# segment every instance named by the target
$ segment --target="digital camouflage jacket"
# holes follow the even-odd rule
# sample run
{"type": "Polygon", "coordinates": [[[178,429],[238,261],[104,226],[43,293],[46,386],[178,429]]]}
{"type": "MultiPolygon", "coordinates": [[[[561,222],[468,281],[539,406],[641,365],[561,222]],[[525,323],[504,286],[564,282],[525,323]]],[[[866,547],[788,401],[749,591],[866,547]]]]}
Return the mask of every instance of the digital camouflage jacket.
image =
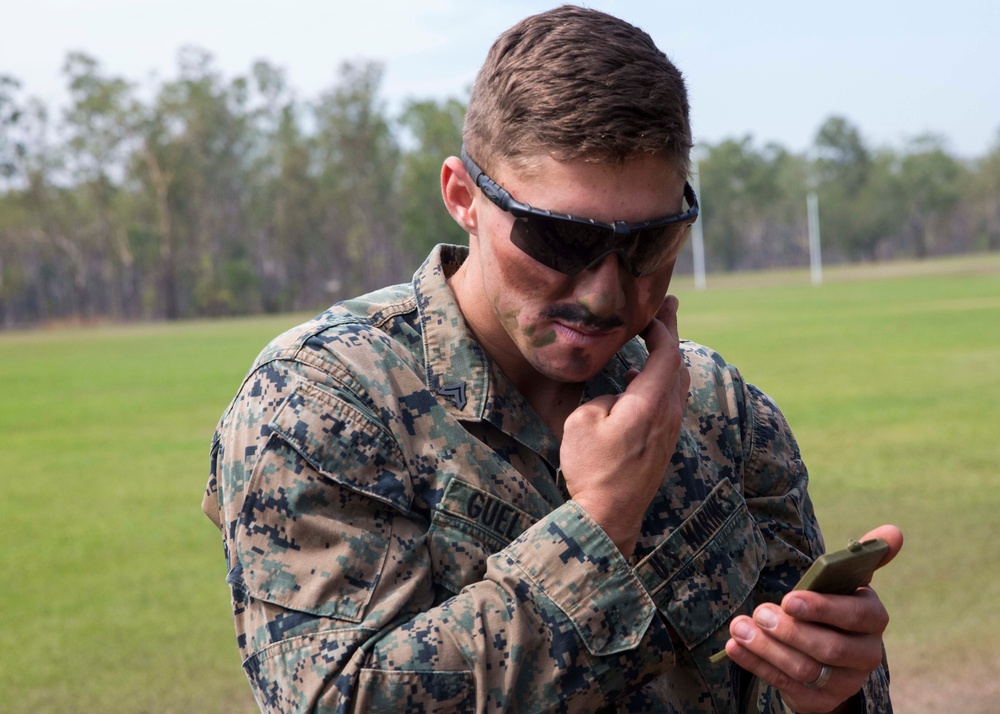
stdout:
{"type": "MultiPolygon", "coordinates": [[[[277,338],[261,353],[217,428],[203,509],[223,532],[239,649],[259,706],[265,712],[782,712],[780,695],[731,663],[711,665],[707,658],[725,645],[729,619],[765,601],[778,601],[823,548],[796,443],[778,408],[714,352],[690,342],[681,343],[692,381],[682,433],[631,560],[626,560],[586,512],[569,500],[558,479],[559,443],[471,335],[445,281],[467,254],[463,248],[440,245],[408,283],[345,302],[277,338]]],[[[643,367],[646,350],[637,338],[586,385],[584,399],[622,391],[629,367],[643,367]]],[[[887,674],[879,668],[857,700],[860,712],[889,712],[887,674]]]]}

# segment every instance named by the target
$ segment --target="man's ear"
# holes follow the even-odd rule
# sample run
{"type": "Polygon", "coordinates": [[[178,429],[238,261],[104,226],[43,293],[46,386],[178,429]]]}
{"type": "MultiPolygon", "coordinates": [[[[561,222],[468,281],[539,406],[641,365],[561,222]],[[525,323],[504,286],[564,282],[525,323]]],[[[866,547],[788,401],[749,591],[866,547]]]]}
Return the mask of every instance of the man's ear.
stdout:
{"type": "Polygon", "coordinates": [[[441,174],[441,187],[443,200],[447,209],[455,221],[470,235],[478,235],[478,225],[474,195],[475,186],[464,165],[458,157],[452,156],[447,158],[443,164],[441,174]]]}

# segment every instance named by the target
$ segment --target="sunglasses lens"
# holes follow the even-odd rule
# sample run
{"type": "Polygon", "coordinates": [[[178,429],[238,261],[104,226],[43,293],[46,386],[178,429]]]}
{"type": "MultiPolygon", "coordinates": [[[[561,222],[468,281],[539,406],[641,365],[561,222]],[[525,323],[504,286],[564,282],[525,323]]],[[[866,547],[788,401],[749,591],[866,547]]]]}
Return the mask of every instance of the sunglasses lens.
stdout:
{"type": "Polygon", "coordinates": [[[631,234],[619,242],[610,229],[557,218],[531,216],[516,219],[512,227],[511,242],[532,258],[550,268],[572,276],[589,267],[611,252],[619,252],[626,268],[635,276],[647,275],[662,268],[677,255],[690,229],[689,223],[672,223],[631,234]]]}
{"type": "Polygon", "coordinates": [[[639,231],[636,235],[635,247],[627,258],[626,263],[633,275],[639,276],[650,274],[664,267],[668,262],[676,257],[685,240],[691,227],[690,223],[674,223],[660,227],[639,231]]]}
{"type": "Polygon", "coordinates": [[[613,234],[607,229],[559,219],[533,216],[515,219],[510,237],[514,244],[529,256],[550,268],[569,275],[576,275],[607,250],[608,239],[613,234]]]}

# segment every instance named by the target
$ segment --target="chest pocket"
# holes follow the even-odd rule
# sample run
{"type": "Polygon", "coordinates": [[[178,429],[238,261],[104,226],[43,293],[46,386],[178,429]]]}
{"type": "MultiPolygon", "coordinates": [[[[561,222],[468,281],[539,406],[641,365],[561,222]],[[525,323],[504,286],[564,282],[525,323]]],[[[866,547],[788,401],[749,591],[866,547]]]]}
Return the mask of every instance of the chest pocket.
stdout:
{"type": "Polygon", "coordinates": [[[434,513],[428,535],[428,543],[432,559],[434,582],[457,594],[464,586],[482,579],[489,556],[501,550],[535,522],[535,518],[497,496],[453,477],[434,513]]]}
{"type": "Polygon", "coordinates": [[[728,480],[722,480],[693,514],[672,532],[670,536],[637,566],[636,571],[647,587],[661,612],[689,649],[706,640],[740,608],[758,580],[765,561],[765,545],[742,497],[728,480]]]}

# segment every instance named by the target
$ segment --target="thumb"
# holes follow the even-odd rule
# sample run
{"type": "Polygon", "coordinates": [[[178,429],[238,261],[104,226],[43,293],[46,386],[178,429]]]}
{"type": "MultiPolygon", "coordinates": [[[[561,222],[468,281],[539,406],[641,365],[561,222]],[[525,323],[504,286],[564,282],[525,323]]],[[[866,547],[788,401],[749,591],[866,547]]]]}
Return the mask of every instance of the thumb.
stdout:
{"type": "Polygon", "coordinates": [[[865,534],[861,540],[867,540],[875,538],[880,538],[886,541],[889,547],[888,552],[879,563],[878,568],[883,567],[893,560],[900,551],[903,545],[904,539],[903,535],[900,529],[896,526],[887,524],[878,527],[865,534]]]}

